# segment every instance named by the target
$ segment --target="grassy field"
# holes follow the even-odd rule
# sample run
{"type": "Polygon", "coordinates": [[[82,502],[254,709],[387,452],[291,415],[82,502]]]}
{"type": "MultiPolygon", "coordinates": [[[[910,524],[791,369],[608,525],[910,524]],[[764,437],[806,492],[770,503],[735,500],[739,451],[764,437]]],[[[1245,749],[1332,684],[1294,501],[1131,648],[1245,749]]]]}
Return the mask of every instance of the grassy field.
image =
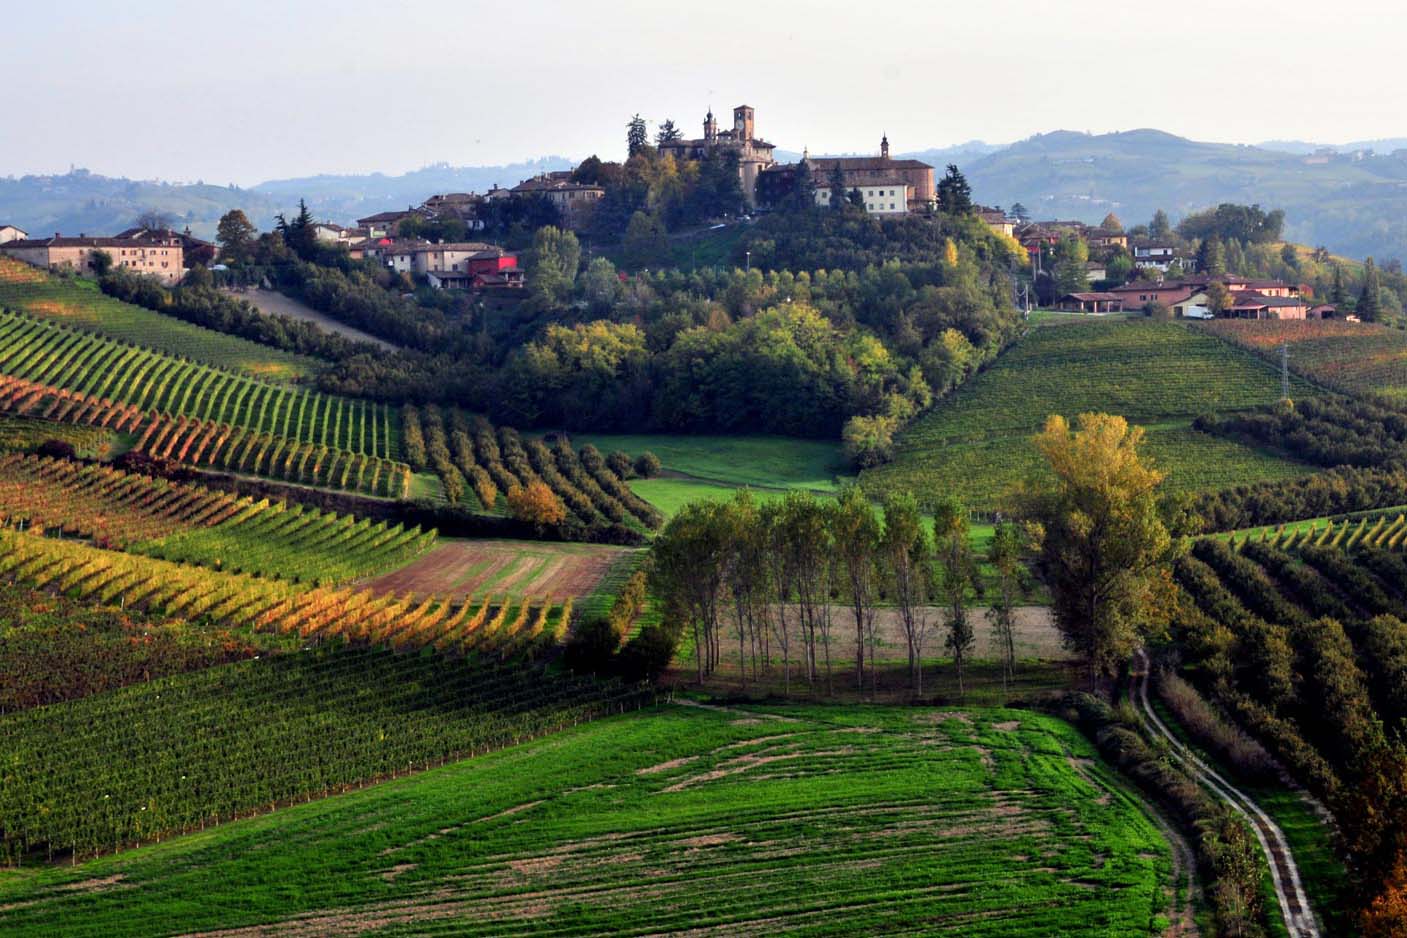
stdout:
{"type": "Polygon", "coordinates": [[[647,450],[659,457],[664,470],[697,479],[730,485],[745,485],[762,488],[802,488],[818,491],[832,491],[837,488],[836,479],[850,475],[838,442],[774,436],[702,436],[659,434],[625,435],[571,434],[571,440],[577,447],[590,443],[604,454],[620,449],[634,457],[647,450]]]}
{"type": "Polygon", "coordinates": [[[749,934],[790,932],[847,935],[912,932],[973,938],[1065,935],[1144,936],[1161,929],[1170,850],[1133,795],[1099,762],[1087,742],[1067,724],[1027,712],[852,708],[770,708],[769,713],[675,706],[592,722],[540,740],[353,793],[68,868],[0,874],[0,926],[7,935],[146,936],[260,925],[279,935],[428,934],[749,934]]]}
{"type": "Polygon", "coordinates": [[[1255,321],[1221,320],[1197,327],[1278,362],[1282,345],[1289,345],[1289,368],[1317,382],[1353,393],[1376,393],[1398,400],[1407,399],[1407,332],[1379,325],[1335,320],[1313,321],[1255,321]]]}
{"type": "MultiPolygon", "coordinates": [[[[901,433],[895,461],[862,474],[861,481],[873,495],[895,488],[926,494],[954,493],[972,508],[992,508],[1002,491],[1040,466],[1030,439],[1051,413],[1111,412],[1149,427],[1148,451],[1167,473],[1172,490],[1193,491],[1260,479],[1290,477],[1307,473],[1308,467],[1238,443],[1216,439],[1190,430],[1191,418],[1204,412],[1245,408],[1279,399],[1279,377],[1269,364],[1230,345],[1177,324],[1138,322],[1092,322],[1036,329],[984,371],[901,433]]],[[[1303,380],[1295,379],[1290,393],[1301,396],[1315,392],[1303,380]]]]}
{"type": "Polygon", "coordinates": [[[322,367],[322,362],[201,327],[105,295],[92,280],[59,278],[9,258],[0,258],[0,307],[6,307],[129,343],[270,380],[285,381],[312,376],[322,367]]]}

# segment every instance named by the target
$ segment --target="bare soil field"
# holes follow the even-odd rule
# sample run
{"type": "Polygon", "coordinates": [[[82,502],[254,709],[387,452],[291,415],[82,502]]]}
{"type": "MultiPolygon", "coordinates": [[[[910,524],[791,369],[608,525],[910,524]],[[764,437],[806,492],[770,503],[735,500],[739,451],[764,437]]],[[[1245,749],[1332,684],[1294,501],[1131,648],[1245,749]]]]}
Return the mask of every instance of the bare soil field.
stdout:
{"type": "Polygon", "coordinates": [[[471,597],[530,597],[556,600],[579,599],[591,593],[616,561],[626,553],[628,549],[601,545],[507,540],[476,540],[442,539],[438,546],[403,567],[361,583],[378,592],[448,595],[456,599],[471,597]]]}
{"type": "Polygon", "coordinates": [[[394,345],[330,317],[294,299],[276,291],[253,288],[243,292],[231,291],[231,295],[248,301],[262,312],[273,315],[281,315],[310,322],[328,331],[342,335],[353,340],[371,343],[386,349],[395,349],[394,345]]]}

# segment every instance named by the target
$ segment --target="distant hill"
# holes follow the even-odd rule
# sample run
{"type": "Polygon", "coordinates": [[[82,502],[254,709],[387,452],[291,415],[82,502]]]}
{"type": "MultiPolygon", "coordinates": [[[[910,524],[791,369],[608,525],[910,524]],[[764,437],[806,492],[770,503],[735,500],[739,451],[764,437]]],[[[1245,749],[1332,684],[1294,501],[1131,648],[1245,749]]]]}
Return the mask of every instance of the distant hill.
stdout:
{"type": "Polygon", "coordinates": [[[1073,218],[1095,223],[1112,210],[1128,225],[1145,221],[1160,207],[1175,218],[1223,201],[1254,203],[1287,211],[1286,238],[1353,256],[1407,257],[1407,153],[1392,155],[1316,157],[1246,145],[1197,142],[1153,129],[1098,135],[1061,131],[1036,136],[962,165],[980,202],[1008,206],[1020,200],[1037,218],[1073,218]]]}
{"type": "MultiPolygon", "coordinates": [[[[978,202],[1008,207],[1019,200],[1038,218],[1062,217],[1097,222],[1112,210],[1128,225],[1146,221],[1160,207],[1176,218],[1223,201],[1254,203],[1287,211],[1286,238],[1354,257],[1407,258],[1407,137],[1336,145],[1328,156],[1317,143],[1284,140],[1257,146],[1194,141],[1157,130],[1145,129],[1098,135],[1057,130],[1005,146],[973,141],[949,147],[904,152],[898,155],[922,159],[939,168],[954,161],[969,177],[978,202]]],[[[128,226],[138,213],[150,209],[165,211],[200,235],[210,236],[221,213],[241,206],[260,227],[271,225],[275,212],[292,210],[303,196],[318,217],[345,223],[371,213],[414,205],[432,194],[512,185],[539,172],[569,168],[572,160],[551,156],[502,166],[464,167],[437,164],[404,174],[330,175],[268,181],[247,189],[114,179],[79,170],[63,175],[0,179],[0,223],[15,223],[33,233],[111,232],[128,226]]],[[[800,154],[778,150],[777,159],[793,160],[800,154]]]]}
{"type": "Polygon", "coordinates": [[[359,217],[416,204],[433,194],[454,191],[482,191],[496,185],[509,187],[540,172],[570,168],[574,163],[562,157],[547,157],[504,166],[456,167],[440,164],[396,176],[378,174],[336,176],[328,175],[268,181],[251,188],[197,184],[178,184],[107,177],[80,168],[63,175],[0,178],[0,224],[16,224],[32,235],[112,233],[130,226],[140,213],[155,210],[170,215],[178,227],[189,226],[197,236],[212,237],[220,216],[233,208],[242,208],[259,228],[268,229],[278,212],[293,212],[299,198],[306,198],[316,218],[349,224],[359,217]]]}

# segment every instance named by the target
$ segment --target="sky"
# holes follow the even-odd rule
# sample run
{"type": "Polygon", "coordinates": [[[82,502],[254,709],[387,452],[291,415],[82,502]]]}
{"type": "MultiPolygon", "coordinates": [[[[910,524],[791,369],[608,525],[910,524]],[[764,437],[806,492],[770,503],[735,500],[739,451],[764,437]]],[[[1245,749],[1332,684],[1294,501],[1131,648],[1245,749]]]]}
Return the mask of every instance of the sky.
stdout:
{"type": "Polygon", "coordinates": [[[0,123],[0,176],[67,171],[72,164],[106,175],[241,184],[322,173],[404,172],[433,163],[492,165],[546,156],[621,158],[626,122],[637,111],[654,124],[669,117],[694,136],[710,104],[726,126],[735,104],[755,107],[757,134],[786,150],[872,152],[886,132],[896,153],[980,139],[998,144],[1057,129],[1099,132],[1154,127],[1200,140],[1239,142],[1298,138],[1327,143],[1407,135],[1400,7],[1389,0],[1217,0],[1149,6],[1099,0],[907,0],[885,3],[709,0],[703,3],[434,0],[264,0],[180,5],[68,0],[61,6],[9,4],[0,34],[0,59],[9,82],[0,123]]]}

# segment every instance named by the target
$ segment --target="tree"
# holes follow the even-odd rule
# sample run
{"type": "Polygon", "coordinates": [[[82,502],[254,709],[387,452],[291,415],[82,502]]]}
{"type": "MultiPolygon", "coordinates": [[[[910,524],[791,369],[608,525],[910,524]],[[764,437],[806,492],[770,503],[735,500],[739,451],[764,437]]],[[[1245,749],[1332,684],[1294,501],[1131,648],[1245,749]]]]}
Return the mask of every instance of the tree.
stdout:
{"type": "Polygon", "coordinates": [[[1123,232],[1123,226],[1121,220],[1112,211],[1105,216],[1100,225],[1100,229],[1113,232],[1123,232]]]}
{"type": "Polygon", "coordinates": [[[1161,241],[1168,239],[1171,234],[1171,227],[1167,213],[1161,209],[1156,209],[1148,228],[1148,234],[1151,239],[1161,241]]]}
{"type": "Polygon", "coordinates": [[[894,437],[899,422],[891,416],[880,414],[871,416],[857,415],[847,419],[842,430],[843,449],[848,462],[857,469],[871,468],[889,461],[893,457],[894,437]]]}
{"type": "Polygon", "coordinates": [[[842,584],[846,591],[855,627],[856,689],[863,692],[866,640],[871,642],[871,673],[874,668],[873,652],[875,609],[874,602],[878,576],[877,561],[880,544],[880,522],[870,501],[858,485],[850,484],[843,488],[833,507],[830,520],[835,544],[835,553],[841,569],[842,584]]]}
{"type": "Polygon", "coordinates": [[[510,513],[514,518],[533,524],[540,533],[547,528],[561,523],[566,517],[566,510],[560,498],[543,481],[535,480],[525,486],[515,485],[510,488],[506,496],[510,513]]]}
{"type": "Polygon", "coordinates": [[[1300,264],[1300,257],[1294,245],[1289,243],[1282,245],[1280,255],[1282,263],[1292,270],[1298,271],[1300,264]]]}
{"type": "Polygon", "coordinates": [[[804,157],[798,163],[795,171],[792,198],[794,209],[804,212],[809,211],[815,207],[815,197],[816,185],[809,159],[804,157]]]}
{"type": "Polygon", "coordinates": [[[164,231],[171,230],[176,223],[174,218],[171,214],[152,208],[141,211],[134,221],[133,227],[145,229],[152,231],[164,231]]]}
{"type": "Polygon", "coordinates": [[[634,157],[648,148],[648,134],[645,120],[637,113],[629,121],[627,127],[627,153],[629,157],[634,157]]]}
{"type": "Polygon", "coordinates": [[[1363,282],[1355,308],[1355,313],[1363,322],[1377,322],[1383,318],[1380,278],[1373,257],[1365,258],[1363,273],[1363,282]]]}
{"type": "Polygon", "coordinates": [[[1030,216],[1029,211],[1022,203],[1018,201],[1012,205],[1008,213],[1013,218],[1019,222],[1024,223],[1028,221],[1030,216]]]}
{"type": "Polygon", "coordinates": [[[317,245],[315,223],[304,199],[299,198],[299,210],[293,221],[287,221],[282,212],[276,216],[276,229],[282,236],[286,244],[301,258],[307,259],[315,252],[317,245]]]}
{"type": "Polygon", "coordinates": [[[844,175],[838,160],[830,174],[829,182],[830,198],[830,208],[838,210],[845,206],[847,198],[844,175]]]}
{"type": "Polygon", "coordinates": [[[234,209],[221,216],[218,224],[216,237],[221,247],[221,257],[229,264],[244,264],[250,260],[257,230],[242,210],[234,209]]]}
{"type": "Polygon", "coordinates": [[[990,601],[987,617],[992,627],[996,646],[1000,653],[1003,667],[1003,689],[1005,693],[1014,676],[1016,658],[1015,639],[1015,612],[1018,602],[1024,593],[1024,567],[1022,563],[1025,538],[1020,528],[1011,524],[1002,524],[995,528],[986,559],[996,573],[995,589],[990,601]]]}
{"type": "Polygon", "coordinates": [[[1203,239],[1199,246],[1197,257],[1198,271],[1214,276],[1226,274],[1226,263],[1224,247],[1219,237],[1213,236],[1203,239]]]}
{"type": "Polygon", "coordinates": [[[529,294],[537,308],[544,311],[555,308],[564,303],[575,282],[580,261],[580,245],[574,232],[546,225],[534,233],[532,246],[526,257],[526,272],[529,294]]]}
{"type": "Polygon", "coordinates": [[[889,492],[883,500],[884,529],[880,545],[880,554],[886,575],[888,596],[895,606],[906,638],[911,686],[915,694],[922,694],[922,654],[930,626],[925,607],[931,594],[933,554],[932,543],[924,527],[916,500],[909,493],[889,492]]]}
{"type": "Polygon", "coordinates": [[[643,211],[636,211],[630,218],[622,243],[623,254],[627,264],[635,269],[663,263],[668,255],[668,243],[664,227],[657,216],[643,211]]]}
{"type": "Polygon", "coordinates": [[[693,630],[697,677],[700,683],[717,664],[719,607],[722,596],[724,560],[728,550],[729,528],[726,506],[708,501],[697,501],[685,505],[656,537],[651,553],[652,562],[649,577],[652,593],[661,600],[666,610],[672,611],[689,623],[693,630]]]}
{"type": "Polygon", "coordinates": [[[945,212],[951,214],[964,214],[972,212],[971,188],[965,177],[955,164],[947,164],[945,175],[937,184],[937,194],[940,208],[945,212]]]}
{"type": "Polygon", "coordinates": [[[1329,297],[1330,301],[1341,313],[1347,305],[1347,293],[1343,279],[1342,266],[1336,262],[1333,266],[1333,273],[1332,284],[1329,297]]]}
{"type": "Polygon", "coordinates": [[[1055,620],[1067,647],[1085,660],[1093,687],[1100,676],[1113,673],[1147,637],[1159,633],[1170,617],[1174,589],[1168,568],[1176,549],[1163,515],[1158,492],[1164,475],[1146,463],[1138,453],[1145,432],[1119,416],[1089,413],[1079,415],[1073,432],[1064,417],[1052,414],[1034,443],[1056,478],[1053,487],[1026,486],[1013,498],[1016,515],[1029,523],[1039,545],[1039,570],[1051,590],[1055,620]]]}
{"type": "Polygon", "coordinates": [[[971,549],[966,511],[956,499],[949,497],[941,500],[933,510],[935,546],[937,559],[938,591],[944,601],[947,632],[944,643],[954,662],[958,680],[959,696],[965,696],[964,667],[966,658],[975,643],[975,634],[967,613],[966,603],[970,591],[980,596],[982,591],[977,565],[971,549]]]}
{"type": "Polygon", "coordinates": [[[90,261],[93,271],[99,279],[109,273],[113,267],[113,260],[112,256],[107,250],[95,249],[90,256],[90,261]]]}
{"type": "Polygon", "coordinates": [[[1063,237],[1055,247],[1055,262],[1053,272],[1055,290],[1057,298],[1068,294],[1087,290],[1089,286],[1088,274],[1086,266],[1088,259],[1088,246],[1083,240],[1074,235],[1063,237]]]}
{"type": "Polygon", "coordinates": [[[1216,316],[1221,316],[1231,305],[1233,301],[1229,290],[1223,282],[1214,280],[1209,282],[1205,290],[1209,312],[1216,316]]]}
{"type": "Polygon", "coordinates": [[[675,142],[682,139],[682,133],[675,125],[672,119],[666,119],[659,127],[656,134],[656,143],[657,147],[661,147],[665,144],[675,142]]]}

